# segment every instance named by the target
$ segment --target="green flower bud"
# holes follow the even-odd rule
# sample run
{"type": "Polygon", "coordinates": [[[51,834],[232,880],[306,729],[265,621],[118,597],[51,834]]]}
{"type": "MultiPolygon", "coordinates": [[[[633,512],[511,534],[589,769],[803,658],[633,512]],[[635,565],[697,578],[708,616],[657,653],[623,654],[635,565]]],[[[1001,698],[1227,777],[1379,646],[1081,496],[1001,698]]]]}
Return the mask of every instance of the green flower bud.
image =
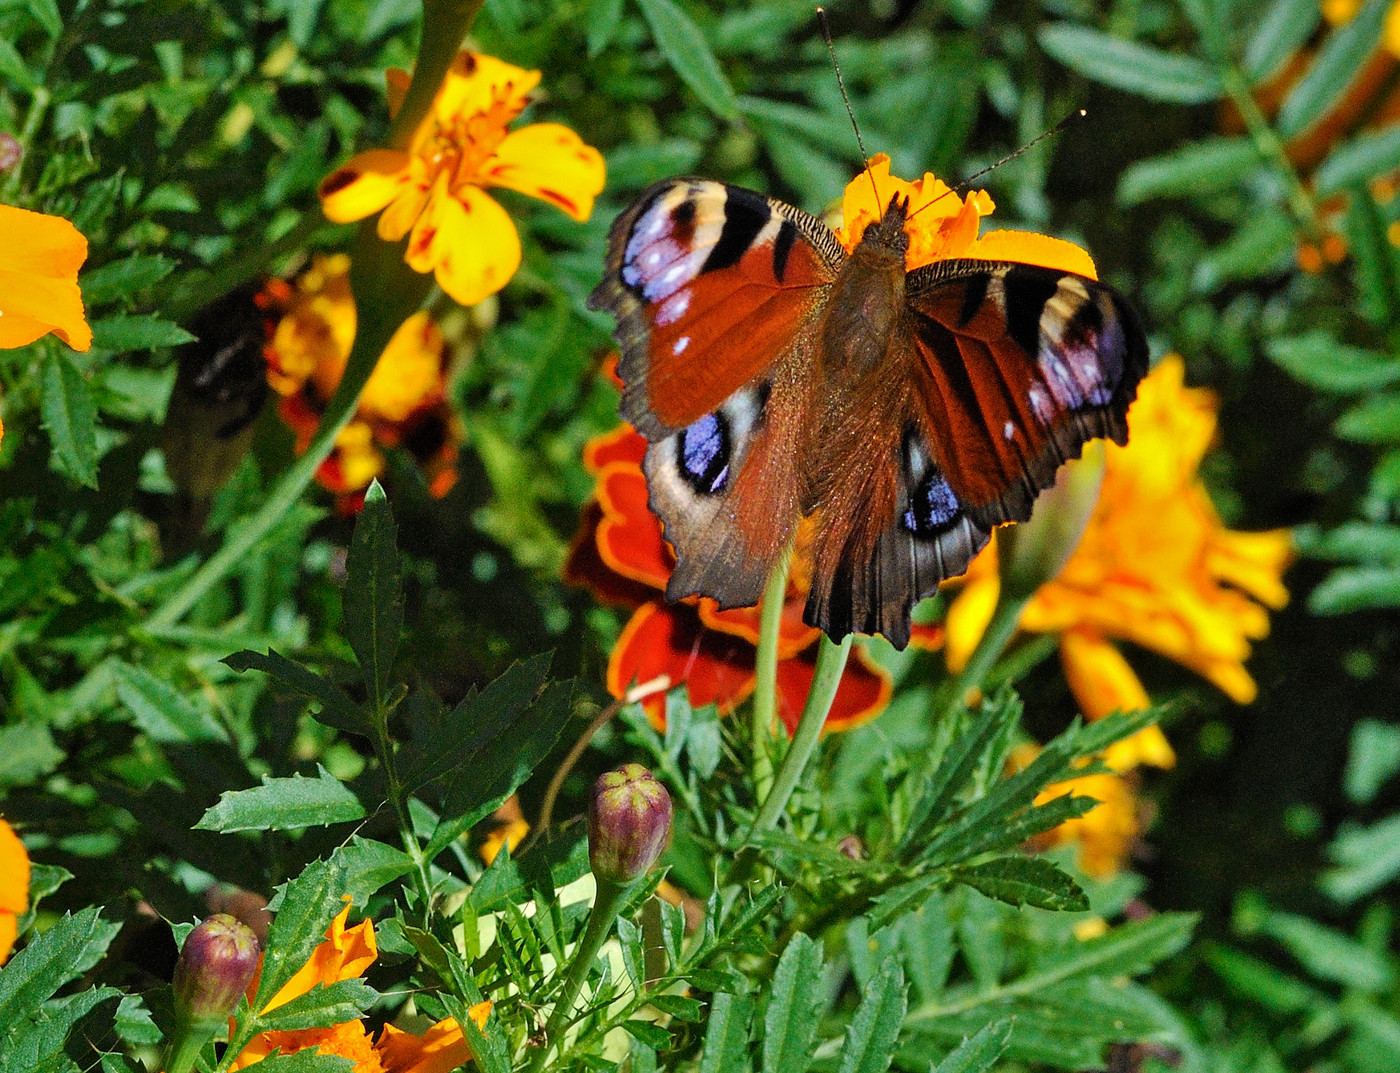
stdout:
{"type": "Polygon", "coordinates": [[[173,986],[177,1011],[185,1022],[195,1024],[223,1021],[233,1012],[253,977],[258,965],[259,945],[253,931],[245,924],[228,914],[214,914],[194,928],[185,939],[174,973],[173,986]]]}
{"type": "Polygon", "coordinates": [[[1081,457],[1068,462],[1060,468],[1054,485],[1039,494],[1030,521],[1002,529],[998,533],[999,570],[1004,598],[1028,599],[1042,585],[1055,578],[1075,551],[1098,502],[1105,470],[1106,452],[1103,439],[1087,443],[1081,457]]]}
{"type": "Polygon", "coordinates": [[[598,777],[589,806],[588,831],[590,862],[595,877],[619,885],[628,884],[647,873],[665,848],[669,840],[672,820],[672,802],[665,788],[640,764],[630,763],[598,777]]]}

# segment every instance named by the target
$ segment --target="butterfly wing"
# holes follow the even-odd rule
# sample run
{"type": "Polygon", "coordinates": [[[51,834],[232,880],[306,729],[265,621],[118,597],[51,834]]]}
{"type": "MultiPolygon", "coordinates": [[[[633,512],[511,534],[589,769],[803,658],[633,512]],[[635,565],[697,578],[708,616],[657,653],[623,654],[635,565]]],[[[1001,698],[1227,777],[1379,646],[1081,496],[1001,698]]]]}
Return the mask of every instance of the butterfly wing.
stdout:
{"type": "Polygon", "coordinates": [[[913,338],[923,360],[915,378],[927,417],[932,451],[958,501],[978,527],[1028,519],[1037,493],[1050,486],[1061,463],[1079,456],[1086,441],[1103,436],[1123,445],[1127,438],[1126,412],[1148,367],[1148,347],[1140,323],[1124,299],[1110,288],[1084,277],[1029,264],[949,259],[908,274],[906,296],[914,315],[913,338]]]}
{"type": "Polygon", "coordinates": [[[802,507],[805,477],[798,467],[812,377],[802,375],[810,359],[815,320],[846,256],[830,231],[815,218],[761,194],[709,180],[677,179],[654,184],[612,225],[605,276],[588,303],[616,316],[623,392],[622,414],[650,441],[645,463],[653,510],[661,519],[679,560],[666,594],[672,599],[701,592],[728,608],[756,604],[774,559],[784,549],[802,507]]]}

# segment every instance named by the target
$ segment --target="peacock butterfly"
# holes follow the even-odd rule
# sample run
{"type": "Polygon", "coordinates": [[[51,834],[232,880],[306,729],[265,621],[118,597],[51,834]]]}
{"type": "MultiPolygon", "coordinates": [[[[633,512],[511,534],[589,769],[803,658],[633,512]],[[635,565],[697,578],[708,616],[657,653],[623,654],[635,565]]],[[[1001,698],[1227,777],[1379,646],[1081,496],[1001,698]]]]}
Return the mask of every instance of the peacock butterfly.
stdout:
{"type": "Polygon", "coordinates": [[[801,518],[812,518],[812,587],[803,618],[837,640],[851,632],[880,633],[901,649],[909,641],[911,608],[944,580],[962,573],[999,523],[1027,520],[1037,493],[1095,436],[1126,443],[1126,412],[1148,367],[1148,347],[1137,317],[1118,292],[1085,276],[1029,263],[966,258],[938,260],[907,272],[909,201],[899,192],[887,200],[849,255],[822,221],[781,201],[717,181],[682,177],[651,185],[611,228],[605,273],[588,304],[616,317],[624,416],[649,440],[644,463],[652,507],[678,557],[666,596],[706,595],[724,608],[754,605],[801,518]]]}

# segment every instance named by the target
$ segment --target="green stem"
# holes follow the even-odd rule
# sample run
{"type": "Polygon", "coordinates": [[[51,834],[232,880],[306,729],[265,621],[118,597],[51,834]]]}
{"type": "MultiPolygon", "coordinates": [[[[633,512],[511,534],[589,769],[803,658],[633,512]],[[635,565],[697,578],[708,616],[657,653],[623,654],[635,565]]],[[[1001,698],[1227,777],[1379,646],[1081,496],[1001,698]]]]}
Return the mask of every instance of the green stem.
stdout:
{"type": "Polygon", "coordinates": [[[1233,64],[1218,63],[1218,70],[1222,83],[1241,116],[1256,148],[1276,169],[1284,179],[1288,189],[1288,202],[1295,217],[1314,239],[1323,233],[1317,206],[1287,154],[1286,145],[1260,109],[1243,74],[1233,64]]]}
{"type": "Polygon", "coordinates": [[[953,685],[950,704],[950,714],[965,705],[968,693],[980,687],[1016,631],[1022,612],[1030,596],[1007,597],[1004,587],[991,620],[967,663],[953,685]]]}
{"type": "Polygon", "coordinates": [[[532,1073],[542,1069],[551,1050],[562,1052],[562,1036],[571,1021],[575,1002],[600,949],[610,933],[627,893],[633,884],[623,886],[598,878],[596,898],[582,938],[575,949],[558,999],[555,1004],[545,1028],[545,1044],[536,1049],[527,1069],[532,1073]]]}
{"type": "Polygon", "coordinates": [[[791,556],[789,547],[779,558],[771,571],[761,598],[759,632],[755,671],[755,686],[751,726],[752,766],[756,798],[762,801],[771,789],[773,774],[772,744],[776,721],[778,652],[791,556]]]}
{"type": "Polygon", "coordinates": [[[34,90],[23,127],[17,139],[20,149],[20,157],[8,178],[3,193],[7,199],[12,198],[19,186],[29,155],[29,151],[35,135],[51,101],[51,94],[45,86],[37,86],[34,90]]]}
{"type": "Polygon", "coordinates": [[[385,347],[404,320],[421,305],[431,286],[432,277],[412,271],[403,263],[403,245],[383,242],[377,235],[375,220],[362,222],[352,247],[351,284],[357,303],[357,332],[344,375],[308,448],[284,473],[257,512],[230,530],[222,547],[148,616],[147,627],[156,630],[172,628],[218,582],[244,562],[260,541],[267,536],[303,494],[323,460],[332,452],[336,437],[354,415],[361,392],[385,347]]]}
{"type": "Polygon", "coordinates": [[[839,644],[822,635],[813,681],[796,730],[778,771],[771,790],[765,797],[747,837],[775,827],[815,750],[842,676],[854,638],[848,634],[839,644]]]}
{"type": "Polygon", "coordinates": [[[192,1070],[199,1055],[218,1028],[227,1024],[226,1019],[207,1023],[184,1022],[178,1026],[176,1040],[163,1067],[165,1073],[188,1073],[192,1070]]]}
{"type": "Polygon", "coordinates": [[[388,148],[407,149],[422,119],[426,115],[476,16],[484,4],[484,0],[423,0],[424,15],[421,41],[410,84],[401,107],[393,119],[386,140],[388,148]]]}

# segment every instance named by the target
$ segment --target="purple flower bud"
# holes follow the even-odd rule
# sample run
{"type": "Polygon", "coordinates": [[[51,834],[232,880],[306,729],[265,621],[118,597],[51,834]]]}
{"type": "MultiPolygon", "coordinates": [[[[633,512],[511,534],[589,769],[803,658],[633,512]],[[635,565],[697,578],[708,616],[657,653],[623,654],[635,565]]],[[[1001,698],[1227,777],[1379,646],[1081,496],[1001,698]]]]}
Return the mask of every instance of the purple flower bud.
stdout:
{"type": "Polygon", "coordinates": [[[177,1009],[184,1020],[193,1023],[221,1021],[233,1012],[253,977],[258,965],[259,945],[252,930],[233,916],[221,913],[208,917],[187,935],[174,971],[173,987],[177,1009]]]}
{"type": "Polygon", "coordinates": [[[593,873],[600,879],[620,885],[631,883],[648,872],[667,845],[671,832],[672,802],[665,788],[640,764],[630,763],[597,778],[589,806],[588,831],[590,861],[593,873]]]}
{"type": "Polygon", "coordinates": [[[8,172],[19,164],[23,156],[23,149],[19,141],[9,134],[0,132],[0,173],[8,172]]]}

